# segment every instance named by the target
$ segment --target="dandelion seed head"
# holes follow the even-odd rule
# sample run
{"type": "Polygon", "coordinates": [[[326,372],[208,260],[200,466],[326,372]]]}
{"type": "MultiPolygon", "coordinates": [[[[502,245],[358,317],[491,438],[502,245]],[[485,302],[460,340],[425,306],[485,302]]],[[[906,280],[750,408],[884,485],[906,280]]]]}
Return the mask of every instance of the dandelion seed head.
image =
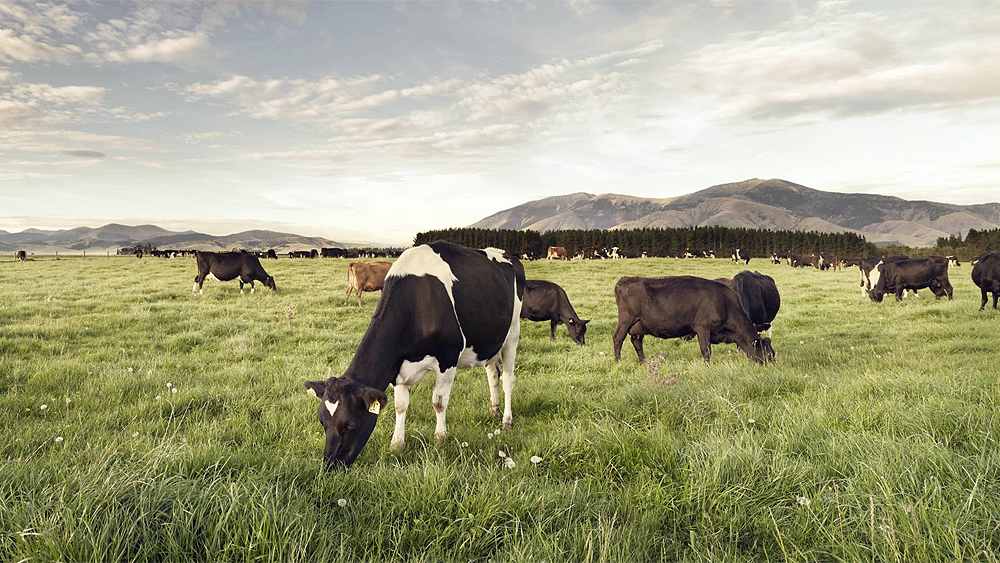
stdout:
{"type": "Polygon", "coordinates": [[[173,393],[177,393],[177,388],[172,388],[171,391],[173,393]]]}
{"type": "Polygon", "coordinates": [[[139,432],[135,431],[137,432],[133,432],[132,437],[134,438],[139,436],[139,432]]]}
{"type": "Polygon", "coordinates": [[[509,458],[506,458],[506,467],[509,469],[513,469],[517,466],[516,465],[515,461],[511,458],[507,457],[509,458]]]}
{"type": "Polygon", "coordinates": [[[339,507],[345,507],[348,503],[348,502],[346,499],[342,498],[339,499],[338,499],[337,503],[339,507]]]}
{"type": "Polygon", "coordinates": [[[804,506],[808,506],[811,504],[811,500],[808,498],[804,496],[798,496],[796,500],[798,504],[804,506]]]}
{"type": "Polygon", "coordinates": [[[878,528],[884,533],[888,535],[891,535],[893,531],[891,527],[887,524],[883,524],[878,528]]]}
{"type": "Polygon", "coordinates": [[[461,445],[462,448],[465,448],[469,446],[468,442],[462,442],[461,445]]]}
{"type": "Polygon", "coordinates": [[[40,410],[44,410],[48,408],[47,404],[43,404],[40,406],[40,410]]]}
{"type": "Polygon", "coordinates": [[[127,371],[131,373],[132,371],[133,373],[133,369],[132,367],[128,367],[127,371]]]}
{"type": "Polygon", "coordinates": [[[167,386],[168,388],[172,387],[172,383],[171,382],[167,382],[166,384],[166,388],[167,386]]]}
{"type": "Polygon", "coordinates": [[[55,438],[55,442],[62,442],[64,440],[62,436],[59,436],[55,438]]]}
{"type": "Polygon", "coordinates": [[[487,433],[488,440],[489,439],[493,439],[494,437],[495,436],[491,433],[487,433]]]}
{"type": "Polygon", "coordinates": [[[499,429],[495,429],[494,432],[495,435],[499,435],[501,432],[501,430],[499,429]]]}
{"type": "Polygon", "coordinates": [[[755,419],[751,418],[747,419],[747,421],[748,423],[753,424],[755,423],[755,419]]]}
{"type": "Polygon", "coordinates": [[[504,458],[508,455],[503,450],[499,450],[501,451],[498,451],[498,455],[500,458],[504,458]]]}
{"type": "Polygon", "coordinates": [[[540,463],[542,460],[542,458],[536,455],[530,457],[530,459],[531,463],[536,464],[540,463]]]}

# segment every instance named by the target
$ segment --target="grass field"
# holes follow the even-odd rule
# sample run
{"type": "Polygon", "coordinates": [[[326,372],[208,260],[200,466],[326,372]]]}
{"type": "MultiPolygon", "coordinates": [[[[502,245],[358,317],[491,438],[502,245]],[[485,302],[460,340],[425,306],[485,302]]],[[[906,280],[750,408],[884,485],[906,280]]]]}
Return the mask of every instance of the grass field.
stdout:
{"type": "Polygon", "coordinates": [[[339,374],[347,365],[374,309],[376,297],[366,293],[363,307],[344,306],[345,260],[264,261],[280,291],[240,295],[236,283],[206,282],[203,296],[191,295],[194,260],[89,258],[0,263],[0,560],[5,561],[439,561],[738,561],[995,561],[1000,551],[998,313],[981,312],[968,265],[950,270],[956,300],[913,299],[875,304],[860,296],[857,268],[838,273],[793,269],[754,259],[750,266],[776,278],[783,302],[773,328],[777,365],[757,367],[729,345],[715,345],[711,364],[703,363],[697,343],[646,338],[646,351],[659,369],[639,365],[628,341],[620,363],[613,362],[611,338],[617,316],[612,287],[621,275],[729,276],[740,270],[725,260],[642,260],[525,264],[528,276],[561,283],[582,318],[591,318],[585,348],[571,343],[563,326],[550,343],[547,323],[524,323],[517,359],[513,430],[493,436],[501,421],[489,415],[485,370],[459,371],[448,412],[449,439],[435,443],[431,374],[413,390],[404,452],[389,452],[394,413],[388,408],[361,457],[348,473],[320,474],[323,440],[316,416],[317,400],[304,390],[303,381],[339,374]],[[500,450],[514,458],[517,467],[507,470],[500,450]]]}

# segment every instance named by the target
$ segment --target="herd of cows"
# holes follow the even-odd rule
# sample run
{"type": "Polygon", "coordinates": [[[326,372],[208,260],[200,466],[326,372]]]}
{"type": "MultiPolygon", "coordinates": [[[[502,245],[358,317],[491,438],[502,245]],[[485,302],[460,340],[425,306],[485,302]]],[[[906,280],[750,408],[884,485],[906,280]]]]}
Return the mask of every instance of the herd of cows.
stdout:
{"type": "MultiPolygon", "coordinates": [[[[441,440],[446,434],[446,412],[453,382],[458,368],[485,367],[490,391],[490,413],[499,413],[501,382],[504,394],[503,427],[513,426],[511,395],[515,380],[514,363],[520,336],[520,319],[550,323],[550,338],[554,339],[556,326],[564,324],[574,342],[584,346],[588,320],[579,318],[562,286],[543,280],[526,280],[521,260],[497,248],[472,249],[441,241],[404,250],[395,262],[351,262],[348,267],[346,306],[353,291],[360,306],[362,292],[382,290],[382,295],[350,365],[342,376],[304,383],[319,398],[318,417],[325,431],[324,468],[349,468],[372,435],[378,416],[387,405],[386,387],[394,386],[395,427],[391,447],[402,448],[410,391],[428,371],[436,373],[432,404],[437,416],[435,436],[441,440]]],[[[772,277],[745,269],[731,278],[707,279],[689,276],[649,278],[624,276],[613,286],[619,318],[612,338],[616,362],[627,334],[640,361],[645,361],[643,337],[697,339],[705,362],[711,358],[711,344],[733,343],[750,359],[763,365],[775,361],[771,327],[780,307],[780,294],[772,277]]],[[[814,254],[809,260],[788,253],[786,259],[791,266],[858,265],[863,293],[877,303],[888,293],[901,300],[906,292],[928,289],[938,298],[954,296],[947,269],[958,262],[951,257],[908,258],[892,257],[840,260],[814,254]]],[[[276,280],[265,271],[256,252],[196,252],[197,272],[193,292],[202,292],[205,279],[239,280],[241,294],[248,283],[253,294],[256,282],[277,292],[276,280]]],[[[972,280],[982,291],[982,312],[992,292],[994,310],[1000,295],[1000,252],[992,252],[973,260],[972,280]]],[[[747,265],[751,259],[739,249],[733,249],[732,262],[747,265]]],[[[565,248],[550,247],[548,259],[566,258],[565,248]]],[[[618,255],[617,249],[608,250],[608,258],[618,255]]]]}

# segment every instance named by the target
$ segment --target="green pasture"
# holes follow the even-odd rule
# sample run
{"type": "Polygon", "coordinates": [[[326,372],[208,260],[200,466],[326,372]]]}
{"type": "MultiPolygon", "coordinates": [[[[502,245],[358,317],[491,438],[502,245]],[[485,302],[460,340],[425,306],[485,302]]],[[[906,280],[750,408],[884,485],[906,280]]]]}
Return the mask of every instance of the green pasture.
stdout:
{"type": "Polygon", "coordinates": [[[955,301],[935,301],[926,289],[920,299],[875,304],[860,295],[858,271],[818,272],[753,260],[750,266],[776,278],[783,300],[773,331],[777,365],[756,366],[729,345],[715,345],[711,364],[703,362],[696,342],[645,339],[650,365],[640,365],[628,341],[619,364],[613,361],[611,335],[615,327],[614,283],[621,275],[728,277],[742,269],[725,260],[640,259],[617,261],[525,263],[528,276],[560,283],[589,327],[586,347],[572,344],[562,326],[550,343],[547,323],[523,322],[514,393],[514,429],[495,435],[501,420],[488,414],[488,389],[484,369],[459,371],[448,409],[448,440],[433,440],[432,373],[412,391],[405,451],[388,451],[395,413],[387,408],[357,464],[347,473],[321,474],[322,437],[314,398],[302,382],[339,374],[347,366],[374,310],[377,295],[365,294],[363,307],[343,306],[347,262],[333,259],[263,261],[280,290],[240,295],[236,282],[205,281],[204,295],[192,295],[194,259],[42,258],[20,263],[0,260],[0,561],[996,561],[1000,548],[1000,383],[1000,314],[983,311],[967,265],[950,270],[955,301]],[[508,470],[501,451],[517,463],[508,470]]]}

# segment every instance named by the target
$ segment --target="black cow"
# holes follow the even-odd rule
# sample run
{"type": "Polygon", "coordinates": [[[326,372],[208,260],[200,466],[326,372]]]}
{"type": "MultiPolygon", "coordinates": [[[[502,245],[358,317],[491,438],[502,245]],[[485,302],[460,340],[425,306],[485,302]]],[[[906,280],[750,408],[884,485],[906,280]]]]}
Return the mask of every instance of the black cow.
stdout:
{"type": "Polygon", "coordinates": [[[750,258],[749,253],[741,250],[740,248],[733,248],[731,252],[731,260],[733,264],[737,264],[742,262],[745,265],[749,264],[750,258]]]}
{"type": "Polygon", "coordinates": [[[342,249],[333,247],[331,248],[321,248],[321,257],[326,258],[342,258],[346,252],[342,249]]]}
{"type": "Polygon", "coordinates": [[[555,340],[554,332],[558,324],[565,323],[572,340],[581,345],[585,344],[586,325],[591,320],[582,320],[576,313],[562,287],[554,283],[542,280],[526,280],[524,295],[520,316],[531,321],[550,321],[550,339],[555,340]]]}
{"type": "Polygon", "coordinates": [[[948,262],[949,267],[960,267],[961,265],[957,256],[953,255],[949,255],[951,256],[946,256],[946,258],[948,262]]]}
{"type": "Polygon", "coordinates": [[[277,255],[274,249],[268,249],[266,253],[266,257],[269,259],[277,259],[277,255]]]}
{"type": "Polygon", "coordinates": [[[251,294],[255,291],[254,281],[261,281],[264,286],[276,291],[276,285],[273,277],[267,274],[257,257],[249,253],[230,253],[198,252],[197,257],[198,275],[195,276],[193,292],[203,293],[203,282],[210,277],[223,281],[229,281],[239,277],[240,291],[242,295],[244,284],[249,283],[251,287],[251,294]]]}
{"type": "Polygon", "coordinates": [[[15,253],[15,259],[18,261],[24,262],[26,259],[26,255],[27,257],[26,251],[22,250],[20,250],[15,253]]]}
{"type": "Polygon", "coordinates": [[[627,333],[630,337],[640,361],[645,361],[642,343],[643,336],[648,334],[661,338],[678,338],[694,333],[697,337],[705,362],[711,358],[711,343],[735,343],[749,357],[759,363],[773,362],[775,354],[769,338],[760,338],[735,291],[720,282],[689,276],[657,278],[623,277],[615,285],[615,294],[618,310],[618,324],[613,336],[615,360],[620,360],[621,347],[627,333]]]}
{"type": "Polygon", "coordinates": [[[517,259],[497,249],[474,250],[442,241],[407,249],[390,268],[379,304],[350,364],[342,377],[304,383],[322,399],[317,412],[326,434],[324,456],[325,468],[349,467],[364,448],[388,399],[382,391],[393,383],[396,420],[391,446],[398,449],[404,445],[406,416],[411,389],[429,369],[437,373],[432,404],[437,415],[436,438],[446,437],[445,417],[452,385],[457,369],[485,365],[490,388],[490,411],[495,415],[499,407],[499,387],[502,379],[505,397],[503,427],[512,427],[511,395],[514,384],[514,363],[520,332],[519,318],[525,284],[524,269],[517,259]]]}
{"type": "Polygon", "coordinates": [[[756,272],[746,270],[737,274],[727,285],[740,296],[744,311],[747,313],[757,332],[765,332],[768,339],[772,337],[772,329],[771,325],[780,307],[780,296],[774,280],[769,276],[756,272]]]}
{"type": "Polygon", "coordinates": [[[885,293],[895,293],[897,302],[901,300],[906,289],[917,289],[930,288],[937,300],[946,293],[950,301],[953,296],[953,289],[948,279],[948,267],[946,258],[938,256],[933,257],[903,260],[880,265],[875,269],[880,272],[879,279],[869,293],[870,298],[876,302],[881,302],[885,293]]]}
{"type": "Polygon", "coordinates": [[[984,311],[988,298],[988,293],[993,292],[993,308],[997,310],[998,295],[1000,295],[1000,252],[994,252],[980,256],[972,270],[972,280],[981,290],[982,301],[980,311],[984,311]]]}

